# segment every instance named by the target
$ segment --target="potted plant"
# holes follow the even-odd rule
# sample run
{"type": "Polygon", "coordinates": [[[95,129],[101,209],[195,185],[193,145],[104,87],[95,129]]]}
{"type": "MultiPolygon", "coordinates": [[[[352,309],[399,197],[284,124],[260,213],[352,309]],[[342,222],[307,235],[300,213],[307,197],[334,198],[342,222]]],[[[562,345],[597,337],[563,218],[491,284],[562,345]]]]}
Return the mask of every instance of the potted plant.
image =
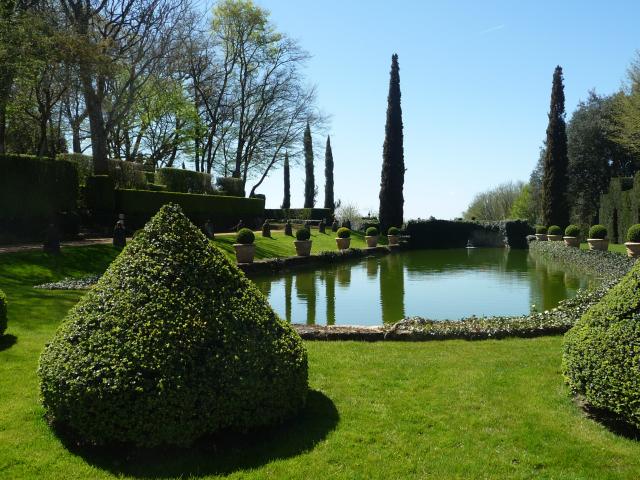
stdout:
{"type": "Polygon", "coordinates": [[[580,244],[580,227],[576,225],[572,224],[565,229],[565,235],[563,238],[565,245],[569,247],[573,247],[577,248],[580,244]]]}
{"type": "Polygon", "coordinates": [[[589,229],[587,241],[591,250],[595,250],[608,251],[609,240],[607,238],[607,230],[605,226],[598,224],[593,226],[589,229]]]}
{"type": "Polygon", "coordinates": [[[255,252],[255,247],[254,243],[255,237],[254,232],[247,228],[241,228],[238,232],[236,238],[236,243],[233,245],[236,253],[237,263],[253,263],[255,252]]]}
{"type": "Polygon", "coordinates": [[[297,256],[301,256],[305,257],[310,255],[312,241],[310,240],[311,234],[309,228],[304,227],[297,230],[295,235],[296,239],[294,242],[295,247],[297,256]]]}
{"type": "Polygon", "coordinates": [[[396,227],[390,227],[387,234],[388,240],[388,245],[391,246],[397,246],[399,243],[399,238],[400,230],[396,227]]]}
{"type": "Polygon", "coordinates": [[[636,258],[640,256],[640,224],[635,224],[630,227],[627,232],[626,240],[625,245],[627,251],[627,255],[632,258],[636,258]]]}
{"type": "Polygon", "coordinates": [[[560,227],[556,225],[553,225],[548,228],[547,233],[547,239],[550,241],[562,241],[562,231],[560,227]]]}
{"type": "Polygon", "coordinates": [[[366,231],[365,238],[368,248],[375,248],[377,245],[378,239],[378,235],[379,233],[377,228],[372,226],[366,229],[366,231]]]}
{"type": "Polygon", "coordinates": [[[336,240],[337,246],[339,250],[344,250],[349,248],[350,244],[350,238],[351,230],[345,227],[342,227],[337,230],[337,236],[336,240]]]}
{"type": "Polygon", "coordinates": [[[535,230],[536,231],[535,235],[537,240],[540,241],[547,241],[547,228],[546,226],[538,225],[535,230]]]}

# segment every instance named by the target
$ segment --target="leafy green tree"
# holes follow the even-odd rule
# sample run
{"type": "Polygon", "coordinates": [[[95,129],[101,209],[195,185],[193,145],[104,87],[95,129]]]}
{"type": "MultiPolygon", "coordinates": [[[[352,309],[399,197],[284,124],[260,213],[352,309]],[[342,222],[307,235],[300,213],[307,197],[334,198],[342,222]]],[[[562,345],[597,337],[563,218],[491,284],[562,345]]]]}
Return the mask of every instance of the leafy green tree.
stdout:
{"type": "Polygon", "coordinates": [[[288,152],[285,153],[284,166],[284,195],[283,202],[281,206],[282,209],[290,209],[290,170],[289,157],[288,152]]]}
{"type": "Polygon", "coordinates": [[[526,220],[531,224],[537,223],[537,209],[532,194],[532,189],[531,184],[528,183],[523,185],[520,192],[513,202],[508,216],[513,219],[522,219],[526,220]]]}
{"type": "Polygon", "coordinates": [[[512,208],[517,198],[520,196],[525,184],[521,182],[508,182],[499,185],[489,190],[477,194],[463,215],[464,218],[469,220],[473,219],[487,221],[491,221],[507,219],[511,216],[512,208]]]}
{"type": "Polygon", "coordinates": [[[546,133],[544,168],[542,195],[542,214],[544,225],[558,225],[563,227],[569,224],[569,209],[567,201],[568,181],[568,170],[567,137],[565,119],[565,101],[562,68],[558,65],[554,71],[549,116],[549,121],[546,133]]]}
{"type": "Polygon", "coordinates": [[[327,137],[325,156],[325,196],[324,207],[334,211],[335,206],[334,197],[334,165],[330,141],[330,137],[327,137]]]}
{"type": "Polygon", "coordinates": [[[304,134],[304,146],[305,168],[305,185],[304,204],[304,208],[313,208],[315,204],[315,197],[316,193],[314,175],[314,162],[313,147],[310,126],[308,122],[304,134]]]}
{"type": "Polygon", "coordinates": [[[628,83],[620,93],[615,96],[614,107],[614,115],[615,127],[612,133],[611,138],[623,148],[631,152],[637,156],[640,154],[640,51],[627,71],[628,83]]]}
{"type": "Polygon", "coordinates": [[[403,139],[403,130],[398,55],[394,54],[392,58],[386,118],[385,137],[383,148],[383,160],[381,178],[381,187],[379,197],[380,202],[379,211],[379,219],[382,231],[385,232],[390,226],[401,226],[403,222],[403,206],[404,202],[403,191],[405,168],[404,162],[403,139]]]}

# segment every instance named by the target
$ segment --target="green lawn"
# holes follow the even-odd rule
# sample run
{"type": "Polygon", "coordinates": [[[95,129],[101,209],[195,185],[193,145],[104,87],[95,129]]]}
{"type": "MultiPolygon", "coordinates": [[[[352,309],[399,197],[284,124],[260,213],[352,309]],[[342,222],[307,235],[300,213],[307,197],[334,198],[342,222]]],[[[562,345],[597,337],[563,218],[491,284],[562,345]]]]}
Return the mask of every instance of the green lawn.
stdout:
{"type": "Polygon", "coordinates": [[[58,259],[34,253],[0,255],[0,286],[10,299],[8,336],[0,342],[0,478],[16,479],[155,478],[210,478],[227,475],[232,478],[445,478],[640,479],[640,443],[617,435],[582,415],[570,399],[560,373],[561,337],[470,342],[452,341],[418,343],[305,343],[309,351],[311,393],[308,407],[296,421],[274,430],[243,437],[225,438],[205,443],[186,451],[141,452],[129,451],[82,451],[61,441],[46,425],[38,400],[37,365],[39,353],[69,308],[80,298],[82,292],[52,292],[31,289],[32,284],[102,271],[117,252],[109,246],[67,248],[58,259]]]}
{"type": "MultiPolygon", "coordinates": [[[[616,244],[610,243],[608,249],[611,252],[625,254],[626,256],[626,247],[622,244],[616,244]]],[[[581,243],[581,249],[587,250],[590,248],[589,247],[588,243],[581,243]]]]}

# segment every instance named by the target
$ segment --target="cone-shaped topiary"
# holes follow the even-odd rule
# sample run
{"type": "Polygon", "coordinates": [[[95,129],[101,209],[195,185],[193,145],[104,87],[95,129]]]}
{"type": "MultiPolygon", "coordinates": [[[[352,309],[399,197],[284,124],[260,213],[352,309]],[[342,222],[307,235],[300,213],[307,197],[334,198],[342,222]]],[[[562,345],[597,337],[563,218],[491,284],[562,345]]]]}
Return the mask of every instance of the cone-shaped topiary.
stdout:
{"type": "Polygon", "coordinates": [[[97,444],[130,443],[140,446],[167,444],[186,445],[202,435],[225,429],[243,430],[277,422],[293,414],[304,404],[307,392],[307,355],[300,338],[288,324],[279,319],[257,288],[187,219],[178,206],[168,204],[160,210],[112,264],[93,289],[89,291],[71,311],[41,356],[39,370],[43,403],[49,420],[63,426],[84,441],[97,444]]]}
{"type": "Polygon", "coordinates": [[[589,309],[565,336],[563,358],[563,368],[565,377],[573,392],[582,395],[590,406],[606,410],[615,414],[636,427],[640,427],[640,263],[638,263],[621,281],[606,294],[600,302],[589,309]]]}

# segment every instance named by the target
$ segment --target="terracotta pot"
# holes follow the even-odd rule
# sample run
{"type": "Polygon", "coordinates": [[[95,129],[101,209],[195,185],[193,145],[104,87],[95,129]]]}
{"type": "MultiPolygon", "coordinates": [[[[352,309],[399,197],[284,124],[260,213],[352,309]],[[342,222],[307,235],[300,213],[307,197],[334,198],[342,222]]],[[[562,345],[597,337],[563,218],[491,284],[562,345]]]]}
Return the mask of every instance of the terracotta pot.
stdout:
{"type": "Polygon", "coordinates": [[[350,244],[350,238],[336,238],[337,248],[340,250],[345,250],[349,248],[350,244]]]}
{"type": "Polygon", "coordinates": [[[563,237],[562,235],[547,235],[548,242],[549,241],[562,241],[563,237]]]}
{"type": "Polygon", "coordinates": [[[387,235],[388,239],[388,245],[390,246],[394,246],[399,245],[399,236],[397,235],[387,235]]]}
{"type": "Polygon", "coordinates": [[[578,248],[580,244],[579,239],[578,237],[574,237],[567,236],[563,237],[565,245],[569,247],[571,247],[578,248]]]}
{"type": "Polygon", "coordinates": [[[310,240],[303,241],[295,240],[294,243],[296,250],[297,257],[298,256],[306,257],[310,255],[311,248],[312,244],[312,241],[310,240]]]}
{"type": "Polygon", "coordinates": [[[537,234],[537,233],[535,234],[537,241],[547,241],[547,234],[537,234]]]}
{"type": "Polygon", "coordinates": [[[627,242],[623,245],[625,245],[627,251],[627,255],[632,258],[636,258],[640,257],[640,243],[638,242],[627,242]]]}
{"type": "Polygon", "coordinates": [[[373,248],[377,247],[378,240],[378,236],[365,236],[365,238],[368,248],[373,248]]]}
{"type": "Polygon", "coordinates": [[[253,263],[255,252],[255,244],[233,244],[236,253],[237,263],[241,264],[242,263],[253,263]]]}
{"type": "Polygon", "coordinates": [[[608,251],[609,239],[587,239],[587,241],[589,245],[590,250],[608,251]]]}

